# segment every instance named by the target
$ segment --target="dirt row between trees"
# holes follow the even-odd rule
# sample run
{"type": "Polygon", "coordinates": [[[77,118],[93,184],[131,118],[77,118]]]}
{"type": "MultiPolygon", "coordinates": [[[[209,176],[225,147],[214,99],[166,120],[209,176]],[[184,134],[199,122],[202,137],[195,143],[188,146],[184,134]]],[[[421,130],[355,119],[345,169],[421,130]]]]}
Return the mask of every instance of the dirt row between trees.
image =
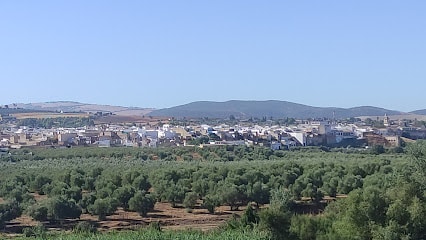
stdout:
{"type": "MultiPolygon", "coordinates": [[[[99,231],[126,230],[135,230],[148,225],[153,222],[158,222],[163,229],[178,230],[189,229],[205,231],[211,230],[217,228],[224,223],[235,214],[240,215],[243,211],[229,211],[229,207],[225,206],[216,208],[215,214],[210,214],[206,209],[202,209],[198,206],[190,212],[181,207],[172,208],[169,203],[156,203],[154,211],[148,213],[148,217],[144,218],[135,212],[128,212],[120,208],[113,215],[109,216],[103,221],[99,221],[97,217],[89,214],[82,214],[80,219],[67,219],[59,223],[54,224],[47,222],[43,223],[49,231],[67,231],[72,230],[77,223],[83,221],[89,221],[97,225],[99,231]]],[[[23,228],[35,226],[40,223],[25,214],[20,217],[13,220],[8,223],[2,232],[14,237],[17,233],[21,233],[23,228]]]]}
{"type": "MultiPolygon", "coordinates": [[[[173,208],[170,203],[164,203],[158,202],[155,204],[154,211],[148,213],[147,217],[141,217],[138,213],[125,211],[120,207],[113,215],[105,217],[107,220],[99,221],[97,215],[82,214],[79,219],[67,219],[58,223],[43,222],[44,226],[51,231],[71,231],[78,222],[87,221],[94,223],[97,227],[99,231],[126,230],[135,230],[147,226],[151,223],[158,222],[163,229],[176,230],[183,230],[188,229],[206,231],[218,228],[234,215],[241,215],[246,207],[242,206],[239,211],[230,211],[229,206],[221,206],[216,208],[215,214],[210,214],[208,210],[200,208],[201,202],[200,200],[195,208],[190,212],[186,209],[182,207],[173,208]]],[[[0,231],[11,237],[16,236],[16,234],[21,233],[24,228],[38,225],[39,222],[24,214],[22,216],[9,222],[4,229],[0,231]]],[[[335,198],[325,197],[321,204],[301,204],[309,199],[302,199],[299,203],[297,209],[300,213],[315,214],[321,213],[327,202],[335,200],[335,198]]],[[[34,194],[35,200],[40,202],[48,197],[43,195],[34,194]]],[[[340,195],[336,198],[343,198],[348,197],[345,195],[340,195]]],[[[0,204],[5,201],[0,197],[0,204]]]]}

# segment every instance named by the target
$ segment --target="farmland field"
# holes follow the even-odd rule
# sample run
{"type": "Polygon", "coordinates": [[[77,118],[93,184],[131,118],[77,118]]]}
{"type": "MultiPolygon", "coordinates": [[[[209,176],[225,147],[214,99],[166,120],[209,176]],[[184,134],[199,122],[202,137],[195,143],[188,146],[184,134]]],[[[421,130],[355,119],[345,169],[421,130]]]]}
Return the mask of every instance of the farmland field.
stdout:
{"type": "Polygon", "coordinates": [[[133,239],[150,234],[158,235],[156,239],[210,239],[222,239],[227,234],[245,239],[252,237],[284,239],[386,239],[389,235],[419,239],[423,238],[426,223],[423,217],[426,212],[425,199],[423,163],[425,146],[423,142],[409,144],[404,153],[394,153],[390,148],[387,153],[377,155],[368,150],[303,148],[292,151],[274,151],[264,148],[221,146],[201,149],[197,147],[148,149],[124,148],[20,149],[0,158],[0,210],[7,211],[0,223],[4,236],[62,236],[66,239],[82,239],[80,233],[100,232],[95,236],[111,240],[117,234],[124,239],[133,239]]]}
{"type": "Polygon", "coordinates": [[[44,112],[29,112],[27,113],[15,113],[11,115],[15,117],[15,118],[19,120],[24,119],[28,119],[33,118],[37,119],[50,118],[60,118],[67,117],[82,118],[86,118],[90,116],[89,114],[85,113],[64,113],[44,112]]]}

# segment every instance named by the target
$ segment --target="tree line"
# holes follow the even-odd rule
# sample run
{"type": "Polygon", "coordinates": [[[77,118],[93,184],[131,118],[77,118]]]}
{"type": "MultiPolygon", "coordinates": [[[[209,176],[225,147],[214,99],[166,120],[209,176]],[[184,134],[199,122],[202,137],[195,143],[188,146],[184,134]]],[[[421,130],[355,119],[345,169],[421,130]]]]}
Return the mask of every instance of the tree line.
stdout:
{"type": "Polygon", "coordinates": [[[57,117],[53,118],[32,118],[18,119],[16,123],[17,127],[24,126],[35,128],[41,128],[50,129],[54,127],[74,128],[88,126],[94,126],[94,119],[91,117],[57,117]]]}

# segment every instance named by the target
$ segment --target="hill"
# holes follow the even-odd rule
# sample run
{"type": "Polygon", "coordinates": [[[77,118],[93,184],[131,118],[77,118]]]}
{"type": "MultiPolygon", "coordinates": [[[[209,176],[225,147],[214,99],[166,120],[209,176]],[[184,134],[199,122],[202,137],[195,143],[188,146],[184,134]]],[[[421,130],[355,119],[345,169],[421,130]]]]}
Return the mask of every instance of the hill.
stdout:
{"type": "Polygon", "coordinates": [[[154,110],[149,108],[129,107],[116,106],[93,104],[81,103],[77,102],[67,101],[57,101],[53,102],[31,103],[25,104],[19,103],[14,106],[27,110],[40,111],[46,111],[61,112],[59,111],[68,112],[90,112],[94,113],[99,112],[110,112],[117,115],[126,116],[138,116],[145,115],[154,110]]]}
{"type": "Polygon", "coordinates": [[[7,116],[11,114],[23,114],[27,113],[38,112],[43,113],[48,111],[46,111],[34,110],[18,108],[2,108],[4,107],[0,108],[0,116],[7,116]]]}
{"type": "Polygon", "coordinates": [[[337,118],[345,118],[363,116],[383,116],[384,114],[393,115],[398,115],[402,112],[367,106],[350,108],[320,107],[316,107],[300,104],[284,101],[277,101],[273,100],[265,101],[243,101],[233,100],[231,101],[221,102],[201,101],[164,109],[154,110],[148,115],[155,116],[184,117],[198,117],[221,118],[227,118],[232,115],[238,118],[244,118],[255,117],[259,118],[266,117],[281,118],[285,117],[302,118],[324,118],[322,117],[332,118],[333,114],[337,118]]]}
{"type": "MultiPolygon", "coordinates": [[[[350,108],[322,107],[316,107],[284,101],[268,100],[270,101],[246,101],[232,100],[224,102],[200,101],[174,107],[156,110],[149,108],[129,107],[93,104],[68,101],[61,101],[21,104],[23,103],[13,104],[14,108],[19,108],[19,110],[7,109],[8,112],[45,112],[78,112],[83,113],[110,112],[119,116],[141,116],[146,115],[158,117],[192,117],[227,118],[232,115],[238,118],[246,118],[253,117],[260,118],[265,117],[282,118],[286,117],[301,118],[332,118],[333,114],[337,118],[344,118],[366,116],[400,115],[405,113],[371,106],[365,106],[350,108]]],[[[421,110],[410,113],[419,115],[422,114],[426,115],[426,110],[421,110]]]]}
{"type": "Polygon", "coordinates": [[[426,109],[421,109],[423,110],[419,110],[411,112],[409,113],[420,115],[426,115],[426,109]]]}

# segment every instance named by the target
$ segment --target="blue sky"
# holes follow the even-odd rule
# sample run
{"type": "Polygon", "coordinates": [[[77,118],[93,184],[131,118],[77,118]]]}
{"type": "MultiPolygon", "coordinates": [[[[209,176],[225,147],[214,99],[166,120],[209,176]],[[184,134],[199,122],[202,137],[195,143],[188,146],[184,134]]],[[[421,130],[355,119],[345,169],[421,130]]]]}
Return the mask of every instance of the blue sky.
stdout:
{"type": "Polygon", "coordinates": [[[402,1],[384,0],[366,1],[129,1],[0,1],[0,104],[66,100],[104,104],[162,108],[201,100],[224,101],[233,99],[250,100],[283,100],[316,106],[350,107],[368,105],[407,111],[426,108],[425,98],[426,80],[426,1],[402,1]]]}

